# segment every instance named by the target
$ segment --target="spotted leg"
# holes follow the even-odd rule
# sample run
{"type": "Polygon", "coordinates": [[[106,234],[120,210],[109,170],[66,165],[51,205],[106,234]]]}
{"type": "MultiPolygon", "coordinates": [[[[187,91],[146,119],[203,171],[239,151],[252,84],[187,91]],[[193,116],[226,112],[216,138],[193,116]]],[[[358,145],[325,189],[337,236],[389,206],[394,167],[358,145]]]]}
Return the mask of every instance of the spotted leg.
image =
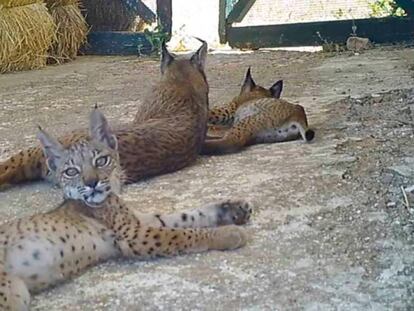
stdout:
{"type": "Polygon", "coordinates": [[[212,227],[235,224],[236,225],[241,225],[246,224],[249,220],[253,209],[251,204],[243,200],[227,200],[218,202],[207,204],[199,208],[185,211],[168,214],[138,214],[137,216],[142,223],[148,226],[157,227],[184,228],[199,228],[212,227]]]}
{"type": "Polygon", "coordinates": [[[124,256],[129,257],[138,257],[145,258],[159,256],[172,256],[184,253],[192,253],[203,252],[209,250],[230,250],[239,248],[245,245],[247,241],[247,236],[243,228],[232,225],[215,228],[201,229],[189,229],[159,228],[140,226],[136,227],[129,224],[117,241],[119,248],[124,256]]]}
{"type": "Polygon", "coordinates": [[[142,223],[126,205],[126,204],[116,197],[107,198],[107,206],[90,210],[92,216],[104,223],[107,227],[112,229],[116,238],[116,244],[124,256],[129,257],[139,257],[144,258],[158,256],[170,256],[182,253],[189,253],[200,252],[210,250],[224,250],[235,249],[244,246],[247,241],[247,236],[244,230],[240,227],[233,225],[223,226],[216,228],[201,228],[193,229],[149,227],[142,223]]]}
{"type": "Polygon", "coordinates": [[[9,311],[28,311],[30,303],[30,295],[28,290],[24,282],[19,278],[11,275],[6,272],[2,269],[0,264],[0,310],[9,311]]]}
{"type": "Polygon", "coordinates": [[[225,154],[232,153],[236,152],[240,150],[244,147],[252,143],[256,133],[261,129],[262,125],[257,124],[257,120],[253,117],[246,117],[233,125],[225,134],[222,138],[216,139],[206,139],[202,147],[201,154],[225,154]]]}

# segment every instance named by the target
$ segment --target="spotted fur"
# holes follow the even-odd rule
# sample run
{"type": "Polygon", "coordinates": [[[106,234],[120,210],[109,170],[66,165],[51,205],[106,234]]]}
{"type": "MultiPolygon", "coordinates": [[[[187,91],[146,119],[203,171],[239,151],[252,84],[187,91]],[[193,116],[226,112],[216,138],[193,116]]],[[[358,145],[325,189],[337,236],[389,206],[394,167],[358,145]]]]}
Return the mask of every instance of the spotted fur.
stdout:
{"type": "MultiPolygon", "coordinates": [[[[162,50],[160,82],[152,88],[142,105],[138,105],[135,119],[132,123],[119,126],[115,133],[119,146],[120,161],[124,174],[123,183],[131,183],[147,177],[175,171],[189,165],[195,161],[205,138],[208,113],[208,85],[204,72],[204,68],[207,51],[207,45],[204,41],[199,50],[193,54],[190,59],[178,59],[167,51],[164,43],[162,50]]],[[[17,183],[45,178],[54,181],[54,174],[47,168],[43,154],[40,147],[34,147],[20,152],[0,164],[0,187],[6,187],[17,183]]],[[[58,139],[66,147],[82,139],[87,139],[87,131],[79,130],[58,139]]]]}
{"type": "Polygon", "coordinates": [[[67,149],[41,129],[39,136],[48,168],[55,173],[65,198],[62,204],[50,212],[24,218],[4,224],[0,226],[0,311],[25,311],[30,309],[30,293],[35,293],[59,282],[77,275],[87,268],[100,262],[117,257],[148,258],[156,256],[166,256],[210,250],[223,250],[239,248],[246,243],[246,232],[233,224],[245,224],[251,215],[251,206],[243,201],[227,201],[210,204],[195,210],[167,215],[137,214],[125,204],[117,194],[119,186],[119,165],[116,149],[118,144],[104,117],[99,111],[95,110],[91,116],[91,132],[89,141],[79,141],[67,149]]]}
{"type": "Polygon", "coordinates": [[[222,154],[235,152],[248,145],[263,143],[270,143],[287,141],[301,138],[306,141],[311,141],[314,137],[314,131],[308,128],[307,116],[303,107],[299,105],[290,103],[280,98],[283,86],[283,82],[280,80],[273,85],[269,90],[255,84],[249,68],[246,75],[240,94],[233,99],[229,104],[223,107],[212,109],[209,116],[210,125],[220,124],[224,129],[209,128],[209,133],[202,150],[202,154],[222,154]]]}
{"type": "Polygon", "coordinates": [[[255,99],[266,98],[280,98],[282,92],[283,86],[283,80],[279,80],[276,82],[268,89],[265,88],[256,84],[253,79],[251,75],[251,70],[249,66],[239,95],[233,98],[230,102],[223,106],[217,106],[210,109],[209,114],[208,121],[209,125],[213,125],[226,126],[230,127],[233,124],[235,115],[238,108],[242,105],[247,102],[255,99]]]}

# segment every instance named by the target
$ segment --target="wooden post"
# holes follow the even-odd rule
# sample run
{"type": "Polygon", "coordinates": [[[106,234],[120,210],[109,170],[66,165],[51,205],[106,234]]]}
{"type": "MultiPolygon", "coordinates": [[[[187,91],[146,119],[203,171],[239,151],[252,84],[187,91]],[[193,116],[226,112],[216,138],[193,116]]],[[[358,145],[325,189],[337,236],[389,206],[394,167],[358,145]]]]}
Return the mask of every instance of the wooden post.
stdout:
{"type": "Polygon", "coordinates": [[[172,0],[157,0],[156,2],[157,8],[157,12],[158,20],[164,32],[168,33],[168,39],[172,38],[171,37],[172,29],[172,0]]]}
{"type": "Polygon", "coordinates": [[[226,30],[227,26],[226,21],[226,9],[227,1],[225,0],[219,0],[219,23],[218,27],[219,31],[219,39],[221,44],[225,44],[227,42],[226,35],[226,30]]]}
{"type": "Polygon", "coordinates": [[[151,23],[156,21],[156,15],[140,0],[124,0],[123,2],[130,11],[137,15],[141,18],[147,23],[151,23]]]}
{"type": "Polygon", "coordinates": [[[233,7],[231,11],[228,15],[227,18],[227,24],[231,24],[235,22],[241,22],[250,9],[256,1],[257,0],[239,0],[233,7]]]}

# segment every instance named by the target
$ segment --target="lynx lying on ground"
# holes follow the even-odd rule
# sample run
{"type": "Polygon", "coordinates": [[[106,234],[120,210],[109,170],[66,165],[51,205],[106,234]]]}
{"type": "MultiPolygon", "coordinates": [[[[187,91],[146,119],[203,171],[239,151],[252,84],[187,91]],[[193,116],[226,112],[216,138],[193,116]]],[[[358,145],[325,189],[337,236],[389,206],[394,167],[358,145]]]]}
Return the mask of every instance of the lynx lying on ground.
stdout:
{"type": "Polygon", "coordinates": [[[251,76],[251,71],[250,66],[246,73],[245,79],[241,88],[240,94],[232,99],[232,101],[223,106],[214,107],[210,109],[209,114],[208,121],[209,125],[215,125],[226,126],[230,127],[233,123],[236,112],[239,107],[248,101],[256,99],[265,98],[280,98],[283,88],[283,80],[279,80],[272,85],[269,89],[256,85],[251,76]]]}
{"type": "MultiPolygon", "coordinates": [[[[133,123],[119,127],[115,132],[118,141],[121,166],[125,174],[124,182],[128,183],[135,182],[142,178],[174,171],[182,168],[194,162],[205,138],[208,113],[208,84],[204,72],[204,68],[207,51],[207,45],[204,41],[199,50],[189,59],[177,59],[167,51],[164,43],[162,47],[161,66],[161,80],[149,93],[142,105],[139,106],[133,123]]],[[[48,169],[40,146],[22,151],[0,164],[0,187],[27,181],[45,178],[53,180],[55,175],[48,169]]],[[[87,130],[80,130],[59,138],[59,141],[66,147],[79,140],[87,137],[87,130]]]]}
{"type": "Polygon", "coordinates": [[[209,120],[210,124],[230,127],[222,137],[216,138],[209,134],[208,138],[205,142],[202,149],[202,154],[218,154],[231,153],[239,150],[245,146],[260,143],[271,143],[292,140],[302,137],[306,141],[311,141],[314,137],[314,131],[308,128],[307,118],[303,107],[299,105],[290,103],[279,98],[283,87],[283,83],[280,79],[268,90],[256,84],[251,76],[250,68],[248,68],[246,75],[240,94],[224,107],[214,108],[210,111],[209,120]]]}
{"type": "Polygon", "coordinates": [[[50,212],[21,219],[0,226],[0,310],[20,311],[29,309],[30,301],[30,292],[36,292],[79,273],[87,267],[107,259],[120,256],[144,258],[156,256],[168,256],[180,253],[200,252],[211,249],[222,250],[239,248],[246,243],[246,235],[243,229],[233,225],[246,223],[251,215],[251,208],[248,203],[241,201],[230,201],[207,205],[192,211],[167,215],[135,215],[118,196],[120,168],[118,157],[116,136],[112,134],[104,117],[99,111],[95,110],[91,115],[90,141],[81,140],[67,149],[41,130],[38,136],[44,151],[48,168],[55,173],[58,181],[64,192],[65,200],[60,206],[50,212]],[[200,228],[227,225],[217,228],[200,228]]]}

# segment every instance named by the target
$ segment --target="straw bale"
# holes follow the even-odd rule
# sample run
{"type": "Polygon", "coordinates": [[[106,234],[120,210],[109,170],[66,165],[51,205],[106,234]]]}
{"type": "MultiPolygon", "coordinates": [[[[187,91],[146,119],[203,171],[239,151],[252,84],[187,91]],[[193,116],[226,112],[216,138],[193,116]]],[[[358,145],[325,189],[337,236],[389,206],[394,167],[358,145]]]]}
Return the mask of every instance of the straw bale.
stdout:
{"type": "Polygon", "coordinates": [[[12,8],[0,7],[0,72],[35,69],[46,65],[47,55],[47,51],[55,39],[56,30],[56,26],[44,3],[36,3],[30,5],[14,7],[12,8]]]}
{"type": "Polygon", "coordinates": [[[2,6],[8,8],[23,6],[32,4],[37,3],[41,3],[44,1],[40,0],[0,0],[0,7],[2,6]]]}
{"type": "Polygon", "coordinates": [[[77,0],[44,0],[44,1],[47,5],[48,8],[59,7],[59,6],[74,5],[79,5],[79,1],[77,0]]]}
{"type": "Polygon", "coordinates": [[[60,6],[53,6],[50,8],[50,12],[57,27],[57,39],[49,51],[50,57],[50,62],[58,62],[58,63],[73,59],[76,57],[79,49],[86,41],[86,37],[88,30],[88,26],[77,3],[60,6]]]}

